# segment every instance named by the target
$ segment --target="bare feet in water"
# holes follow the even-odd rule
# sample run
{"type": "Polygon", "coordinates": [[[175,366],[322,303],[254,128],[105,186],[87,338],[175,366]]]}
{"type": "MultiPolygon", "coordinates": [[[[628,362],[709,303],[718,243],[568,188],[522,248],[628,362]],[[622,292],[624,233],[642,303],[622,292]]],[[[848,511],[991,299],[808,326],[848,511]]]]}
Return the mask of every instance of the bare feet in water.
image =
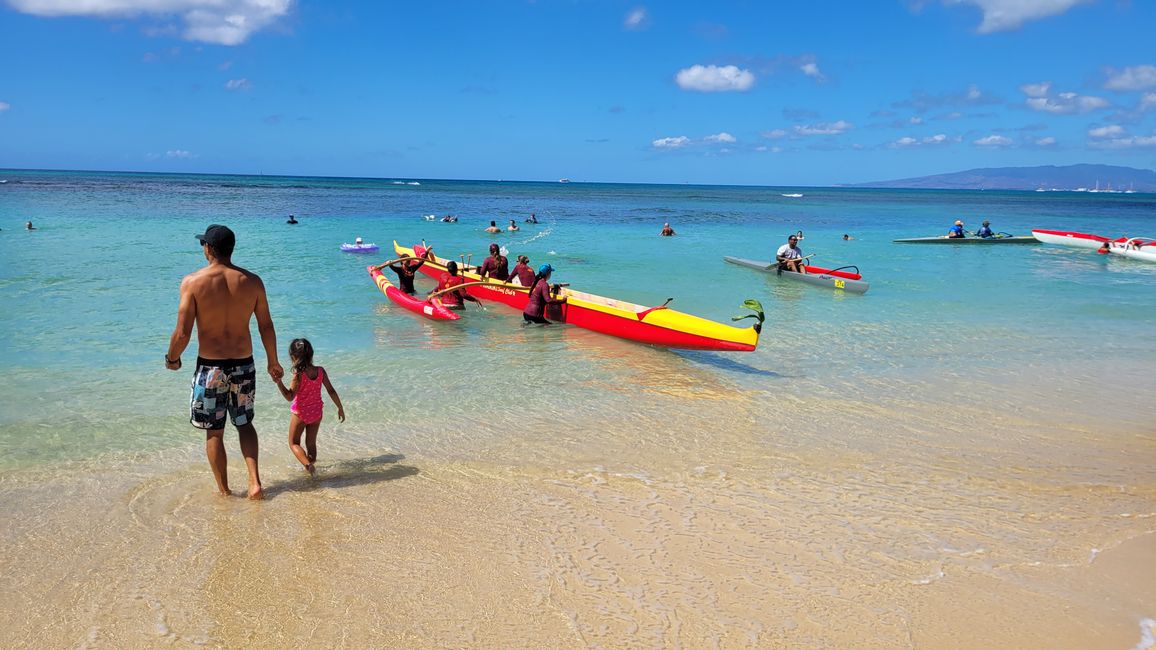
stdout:
{"type": "Polygon", "coordinates": [[[305,466],[306,471],[308,472],[311,478],[316,478],[316,467],[311,463],[305,466]]]}
{"type": "Polygon", "coordinates": [[[250,486],[248,494],[248,500],[264,500],[264,495],[262,485],[258,484],[254,486],[250,486]]]}

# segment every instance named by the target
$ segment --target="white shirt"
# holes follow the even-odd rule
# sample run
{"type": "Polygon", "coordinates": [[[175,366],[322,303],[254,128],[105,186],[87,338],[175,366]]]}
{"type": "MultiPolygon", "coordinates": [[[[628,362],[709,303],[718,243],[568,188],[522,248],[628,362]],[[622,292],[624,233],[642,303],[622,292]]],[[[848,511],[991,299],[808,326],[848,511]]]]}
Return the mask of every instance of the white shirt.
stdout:
{"type": "Polygon", "coordinates": [[[785,259],[801,259],[803,255],[800,247],[796,246],[793,250],[789,244],[784,244],[777,250],[776,257],[781,256],[785,259]]]}

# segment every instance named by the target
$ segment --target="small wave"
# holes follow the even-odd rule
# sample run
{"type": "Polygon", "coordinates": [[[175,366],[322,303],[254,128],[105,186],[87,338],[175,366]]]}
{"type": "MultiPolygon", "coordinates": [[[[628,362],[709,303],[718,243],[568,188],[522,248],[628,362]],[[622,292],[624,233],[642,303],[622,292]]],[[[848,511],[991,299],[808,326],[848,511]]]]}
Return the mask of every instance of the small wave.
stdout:
{"type": "Polygon", "coordinates": [[[941,569],[935,573],[929,576],[922,578],[911,580],[909,584],[916,585],[928,585],[945,577],[945,574],[941,569]]]}
{"type": "Polygon", "coordinates": [[[1141,637],[1140,642],[1132,650],[1147,650],[1156,646],[1156,619],[1146,618],[1140,622],[1141,632],[1141,637]]]}

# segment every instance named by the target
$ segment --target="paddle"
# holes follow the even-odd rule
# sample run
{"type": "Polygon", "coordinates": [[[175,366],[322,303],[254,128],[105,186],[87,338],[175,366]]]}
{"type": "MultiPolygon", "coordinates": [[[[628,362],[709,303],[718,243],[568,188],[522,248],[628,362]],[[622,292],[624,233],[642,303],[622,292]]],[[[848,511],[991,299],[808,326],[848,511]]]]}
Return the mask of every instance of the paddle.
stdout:
{"type": "Polygon", "coordinates": [[[408,260],[420,259],[415,257],[406,256],[396,259],[390,260],[382,264],[378,265],[374,268],[379,271],[385,267],[395,263],[408,260]]]}
{"type": "MultiPolygon", "coordinates": [[[[817,254],[813,253],[799,258],[795,258],[800,262],[805,261],[812,257],[816,256],[817,254]]],[[[770,264],[766,267],[769,270],[773,268],[779,267],[779,262],[776,261],[770,264]]],[[[791,261],[790,259],[785,261],[791,261]]]]}
{"type": "Polygon", "coordinates": [[[469,282],[433,292],[427,296],[427,300],[431,300],[443,294],[455,291],[467,287],[490,284],[490,283],[482,281],[477,282],[469,282]]]}

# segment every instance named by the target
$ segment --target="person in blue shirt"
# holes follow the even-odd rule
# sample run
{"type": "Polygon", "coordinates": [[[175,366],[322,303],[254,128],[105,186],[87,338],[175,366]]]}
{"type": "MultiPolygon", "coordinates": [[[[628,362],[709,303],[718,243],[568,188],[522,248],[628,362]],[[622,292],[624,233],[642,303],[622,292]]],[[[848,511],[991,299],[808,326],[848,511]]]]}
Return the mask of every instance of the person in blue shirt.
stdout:
{"type": "Polygon", "coordinates": [[[965,236],[963,228],[963,222],[960,220],[956,220],[954,224],[950,229],[947,235],[948,238],[964,238],[965,236]]]}
{"type": "Polygon", "coordinates": [[[987,220],[983,220],[981,228],[977,231],[976,235],[981,238],[990,238],[994,237],[994,233],[990,227],[990,222],[987,220]]]}

